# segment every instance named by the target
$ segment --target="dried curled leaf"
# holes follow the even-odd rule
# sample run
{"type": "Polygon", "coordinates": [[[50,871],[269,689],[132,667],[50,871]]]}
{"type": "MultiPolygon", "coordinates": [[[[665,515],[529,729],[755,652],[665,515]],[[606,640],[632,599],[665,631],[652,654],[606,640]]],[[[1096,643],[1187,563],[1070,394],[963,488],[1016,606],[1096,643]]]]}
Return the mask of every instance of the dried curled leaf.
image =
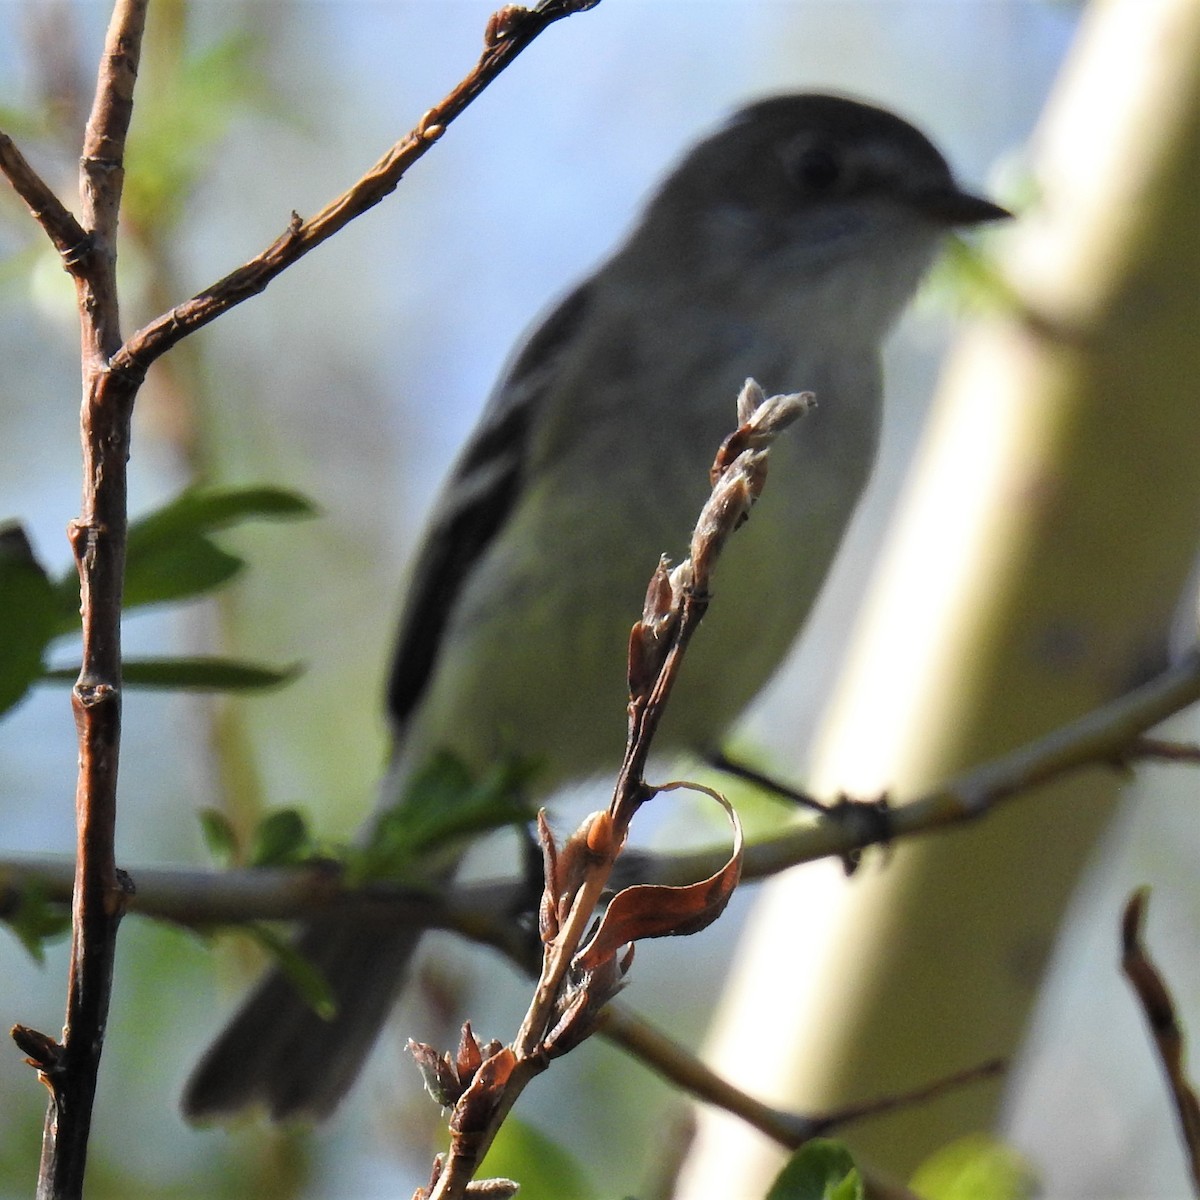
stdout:
{"type": "Polygon", "coordinates": [[[596,972],[625,945],[645,938],[690,935],[712,923],[725,908],[740,878],[743,854],[743,835],[739,819],[729,802],[717,792],[697,784],[669,784],[658,790],[665,791],[683,787],[702,792],[716,800],[725,811],[733,830],[733,845],[729,859],[719,871],[706,879],[685,886],[635,885],[620,891],[611,901],[595,932],[573,961],[572,968],[582,972],[596,972]]]}
{"type": "Polygon", "coordinates": [[[492,1112],[499,1100],[503,1089],[518,1061],[511,1047],[502,1047],[483,1061],[470,1084],[456,1105],[449,1122],[449,1130],[455,1135],[482,1131],[486,1128],[492,1112]]]}

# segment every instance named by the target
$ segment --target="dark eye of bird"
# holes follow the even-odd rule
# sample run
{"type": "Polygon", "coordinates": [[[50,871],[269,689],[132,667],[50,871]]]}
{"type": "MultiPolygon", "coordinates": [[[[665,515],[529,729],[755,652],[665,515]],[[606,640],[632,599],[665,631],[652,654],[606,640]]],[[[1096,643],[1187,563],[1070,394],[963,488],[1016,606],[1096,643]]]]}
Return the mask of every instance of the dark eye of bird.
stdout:
{"type": "Polygon", "coordinates": [[[826,147],[816,146],[807,149],[797,156],[793,164],[791,173],[795,182],[806,190],[819,193],[827,192],[839,182],[842,176],[842,167],[834,153],[826,147]]]}

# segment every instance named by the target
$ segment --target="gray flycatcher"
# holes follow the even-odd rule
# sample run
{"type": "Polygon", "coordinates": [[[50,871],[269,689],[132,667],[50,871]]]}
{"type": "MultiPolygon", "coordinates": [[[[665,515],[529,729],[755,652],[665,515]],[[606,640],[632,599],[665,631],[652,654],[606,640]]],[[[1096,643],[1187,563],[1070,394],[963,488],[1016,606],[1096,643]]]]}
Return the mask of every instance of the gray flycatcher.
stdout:
{"type": "MultiPolygon", "coordinates": [[[[748,375],[770,392],[815,391],[819,407],[773,449],[768,486],[750,521],[728,544],[718,569],[713,604],[691,647],[657,743],[659,750],[710,750],[771,677],[805,623],[873,466],[881,418],[881,344],[928,268],[946,231],[1008,216],[1003,208],[959,189],[943,156],[916,128],[885,110],[830,95],[795,93],[752,103],[688,153],[655,194],[626,242],[538,326],[508,368],[439,497],[412,572],[388,692],[395,746],[381,807],[397,804],[406,778],[436,750],[450,750],[475,769],[511,754],[543,764],[536,784],[548,795],[561,785],[618,769],[625,738],[625,660],[629,632],[660,554],[682,555],[706,492],[713,453],[733,425],[734,400],[748,375]]],[[[394,1000],[421,932],[401,925],[331,916],[307,923],[297,946],[328,979],[338,1006],[332,1021],[317,1016],[276,969],[267,975],[198,1065],[183,1098],[186,1114],[200,1119],[260,1103],[273,1118],[327,1116],[353,1082],[394,1000]]]]}

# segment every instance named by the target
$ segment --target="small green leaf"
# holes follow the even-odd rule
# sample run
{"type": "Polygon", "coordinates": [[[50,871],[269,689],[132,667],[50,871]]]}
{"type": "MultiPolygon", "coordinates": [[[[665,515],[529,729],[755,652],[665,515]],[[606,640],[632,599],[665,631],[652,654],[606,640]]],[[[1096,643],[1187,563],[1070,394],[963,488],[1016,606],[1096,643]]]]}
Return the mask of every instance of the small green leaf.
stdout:
{"type": "Polygon", "coordinates": [[[861,1176],[849,1152],[841,1143],[824,1139],[815,1139],[808,1142],[791,1157],[773,1183],[765,1200],[864,1200],[865,1193],[861,1176]]]}
{"type": "Polygon", "coordinates": [[[1020,311],[1021,301],[1012,285],[999,270],[994,259],[973,240],[956,234],[946,237],[942,253],[936,261],[923,294],[956,310],[980,313],[1010,313],[1020,311]]]}
{"type": "Polygon", "coordinates": [[[250,858],[250,865],[260,867],[297,865],[311,858],[316,850],[305,818],[298,809],[289,808],[272,811],[255,828],[250,858]]]}
{"type": "Polygon", "coordinates": [[[269,486],[213,487],[199,485],[186,489],[166,505],[130,524],[127,553],[134,555],[156,551],[161,547],[194,535],[212,533],[255,518],[272,519],[294,519],[314,516],[316,509],[308,499],[293,491],[269,486]]]}
{"type": "MultiPolygon", "coordinates": [[[[126,658],[122,664],[122,682],[130,687],[201,691],[246,691],[265,690],[279,686],[295,678],[302,670],[298,664],[280,668],[233,659],[214,657],[192,657],[188,658],[126,658]]],[[[79,675],[79,667],[53,668],[44,672],[43,679],[52,682],[73,682],[79,675]]]]}
{"type": "Polygon", "coordinates": [[[242,860],[241,846],[236,829],[225,813],[213,807],[205,807],[198,813],[205,844],[212,858],[221,865],[228,867],[239,864],[242,860]]]}
{"type": "Polygon", "coordinates": [[[352,852],[347,878],[354,884],[375,880],[400,878],[415,861],[424,860],[433,851],[508,825],[525,823],[534,817],[524,787],[536,770],[528,763],[512,760],[498,764],[477,781],[456,756],[438,753],[411,778],[402,801],[377,820],[368,845],[352,852]]]}
{"type": "MultiPolygon", "coordinates": [[[[273,487],[211,488],[199,486],[187,489],[169,503],[129,525],[123,605],[126,610],[201,595],[231,580],[245,565],[243,558],[217,547],[210,534],[253,519],[292,519],[314,515],[314,505],[297,493],[273,487]]],[[[57,581],[59,616],[55,634],[71,633],[77,626],[78,586],[74,571],[57,581]]]]}
{"type": "Polygon", "coordinates": [[[257,691],[278,687],[294,679],[301,673],[302,667],[298,664],[281,667],[217,657],[192,657],[161,659],[125,659],[122,665],[122,676],[125,683],[136,687],[220,691],[257,691]]]}
{"type": "Polygon", "coordinates": [[[323,1020],[332,1020],[337,1012],[336,998],[329,982],[322,972],[290,942],[279,936],[268,927],[255,922],[242,927],[261,944],[307,1005],[323,1020]]]}
{"type": "Polygon", "coordinates": [[[43,654],[55,631],[58,606],[54,585],[36,559],[24,530],[18,524],[0,525],[0,712],[6,711],[18,703],[42,673],[43,654]]]}
{"type": "Polygon", "coordinates": [[[559,1144],[524,1121],[509,1116],[504,1122],[478,1170],[479,1179],[499,1177],[515,1179],[520,1182],[520,1200],[594,1200],[601,1194],[589,1182],[580,1164],[559,1144]]]}
{"type": "Polygon", "coordinates": [[[245,561],[239,556],[223,550],[202,534],[181,534],[174,544],[155,544],[148,554],[143,546],[130,547],[123,596],[123,606],[125,610],[195,597],[216,589],[236,576],[245,566],[245,561]]]}
{"type": "Polygon", "coordinates": [[[1012,1148],[986,1134],[978,1133],[962,1137],[939,1149],[917,1168],[910,1186],[926,1200],[1026,1200],[1038,1192],[1037,1177],[1030,1164],[1012,1148]]]}
{"type": "Polygon", "coordinates": [[[21,890],[15,909],[3,918],[18,939],[31,956],[39,965],[43,963],[45,942],[61,937],[70,930],[71,921],[69,911],[61,905],[50,902],[38,887],[31,885],[21,890]]]}

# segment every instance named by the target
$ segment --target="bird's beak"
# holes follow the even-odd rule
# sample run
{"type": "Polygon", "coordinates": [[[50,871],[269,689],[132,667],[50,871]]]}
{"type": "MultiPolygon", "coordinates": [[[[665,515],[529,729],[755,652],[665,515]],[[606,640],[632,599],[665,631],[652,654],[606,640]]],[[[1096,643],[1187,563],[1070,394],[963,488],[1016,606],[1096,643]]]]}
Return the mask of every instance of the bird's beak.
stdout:
{"type": "Polygon", "coordinates": [[[993,221],[1011,218],[1013,214],[1003,207],[987,199],[952,188],[948,190],[926,193],[918,199],[918,209],[932,219],[950,226],[975,225],[993,221]]]}

